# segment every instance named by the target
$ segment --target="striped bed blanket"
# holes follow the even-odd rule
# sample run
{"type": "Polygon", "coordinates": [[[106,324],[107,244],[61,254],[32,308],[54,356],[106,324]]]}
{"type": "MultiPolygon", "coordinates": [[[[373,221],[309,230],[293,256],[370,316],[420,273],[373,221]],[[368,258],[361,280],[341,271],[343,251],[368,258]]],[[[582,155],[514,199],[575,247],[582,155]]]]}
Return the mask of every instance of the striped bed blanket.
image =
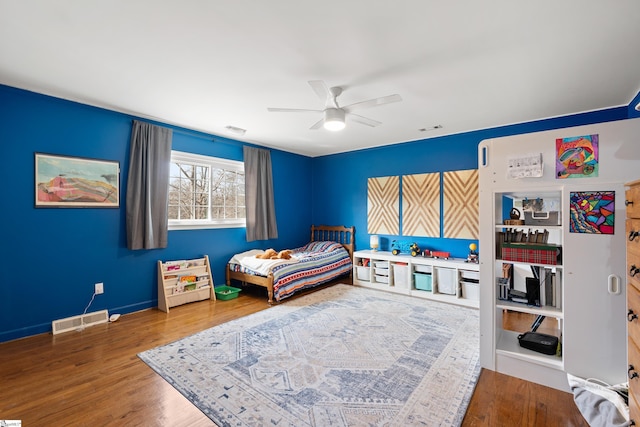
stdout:
{"type": "Polygon", "coordinates": [[[297,291],[314,287],[332,280],[351,271],[352,267],[352,262],[348,252],[340,243],[328,241],[314,241],[303,246],[292,250],[291,260],[258,260],[255,255],[265,252],[260,250],[254,250],[235,255],[229,262],[229,267],[234,271],[256,275],[267,276],[269,272],[273,273],[274,300],[279,301],[292,295],[297,291]]]}

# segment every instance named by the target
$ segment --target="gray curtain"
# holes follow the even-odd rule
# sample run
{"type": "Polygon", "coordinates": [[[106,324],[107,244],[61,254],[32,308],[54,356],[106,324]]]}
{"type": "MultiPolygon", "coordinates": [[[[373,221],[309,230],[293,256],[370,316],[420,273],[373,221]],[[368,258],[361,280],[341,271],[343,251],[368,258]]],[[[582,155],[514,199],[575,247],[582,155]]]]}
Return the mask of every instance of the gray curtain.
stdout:
{"type": "Polygon", "coordinates": [[[248,242],[258,240],[266,240],[278,237],[275,212],[272,171],[270,151],[246,146],[242,149],[244,154],[245,182],[246,224],[246,238],[248,242]]]}
{"type": "Polygon", "coordinates": [[[167,247],[168,239],[168,195],[169,173],[171,154],[172,130],[142,122],[134,121],[131,134],[129,171],[128,176],[126,199],[126,210],[127,244],[129,249],[150,249],[167,247]]]}

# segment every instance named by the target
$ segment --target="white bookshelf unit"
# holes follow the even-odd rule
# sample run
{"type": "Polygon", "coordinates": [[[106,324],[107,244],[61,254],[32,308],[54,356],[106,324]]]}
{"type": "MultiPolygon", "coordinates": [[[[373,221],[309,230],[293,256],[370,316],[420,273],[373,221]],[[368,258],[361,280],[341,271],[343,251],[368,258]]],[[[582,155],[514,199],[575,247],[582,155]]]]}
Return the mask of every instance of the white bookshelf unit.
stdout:
{"type": "MultiPolygon", "coordinates": [[[[640,119],[631,119],[482,140],[478,145],[480,244],[480,272],[483,291],[480,296],[480,361],[483,368],[523,379],[570,393],[567,373],[584,379],[593,378],[608,384],[628,382],[626,297],[628,268],[625,257],[625,248],[628,238],[625,229],[625,182],[636,179],[640,164],[640,156],[627,154],[628,147],[638,148],[637,142],[640,131],[640,119]],[[547,242],[562,246],[562,259],[553,266],[546,264],[542,267],[555,269],[555,279],[559,278],[561,302],[559,306],[513,304],[500,299],[502,287],[496,284],[496,278],[502,277],[502,264],[513,260],[510,253],[497,250],[498,236],[514,218],[510,218],[511,201],[527,197],[533,213],[538,206],[537,197],[543,200],[542,212],[548,212],[553,220],[541,225],[532,214],[524,217],[525,225],[516,228],[526,231],[535,227],[549,231],[547,242]],[[543,332],[561,338],[561,354],[551,355],[530,351],[518,345],[517,333],[533,329],[535,324],[510,327],[504,320],[506,311],[532,314],[521,318],[545,316],[543,332]],[[581,141],[588,151],[590,137],[594,141],[598,141],[597,175],[589,169],[574,170],[568,179],[563,177],[574,165],[566,159],[574,142],[581,141]],[[590,207],[600,205],[597,201],[601,196],[613,202],[606,208],[598,208],[591,220],[590,207]],[[546,206],[550,199],[560,200],[555,206],[546,206]],[[595,224],[606,221],[602,229],[595,224]]],[[[529,258],[522,271],[533,277],[531,266],[538,267],[537,260],[529,258]]]]}
{"type": "Polygon", "coordinates": [[[354,285],[392,292],[475,308],[479,308],[479,264],[467,262],[463,259],[447,259],[433,258],[403,254],[394,255],[390,252],[382,251],[361,250],[354,252],[353,261],[355,271],[353,281],[354,285]]]}
{"type": "Polygon", "coordinates": [[[158,307],[160,310],[168,313],[170,308],[187,303],[209,299],[215,300],[216,296],[213,289],[214,283],[210,267],[208,255],[204,255],[204,257],[195,259],[168,261],[158,261],[158,307]]]}
{"type": "MultiPolygon", "coordinates": [[[[539,252],[538,248],[563,248],[563,224],[531,225],[504,225],[505,213],[521,200],[538,199],[545,201],[557,201],[558,217],[563,218],[560,202],[563,198],[562,189],[550,189],[546,191],[537,189],[521,192],[493,192],[494,232],[489,247],[496,248],[491,264],[482,272],[491,274],[486,280],[491,281],[496,289],[492,303],[493,309],[496,366],[498,371],[531,380],[526,375],[533,375],[539,378],[547,376],[552,379],[546,380],[560,388],[564,375],[564,359],[562,351],[554,355],[548,355],[523,348],[519,345],[518,336],[527,330],[512,331],[503,327],[503,314],[509,312],[524,313],[556,320],[557,329],[554,334],[562,344],[564,335],[563,284],[563,265],[553,251],[546,251],[550,259],[543,262],[534,262],[509,256],[503,252],[500,236],[506,234],[514,238],[521,230],[524,235],[546,233],[548,237],[546,243],[515,243],[523,246],[516,251],[528,257],[536,258],[530,253],[539,252]],[[540,294],[539,305],[515,302],[501,298],[496,279],[503,277],[503,265],[511,265],[512,284],[515,290],[526,292],[526,279],[539,277],[538,287],[540,294]],[[549,299],[545,295],[545,290],[549,290],[549,299]],[[555,383],[556,378],[561,378],[555,383]]],[[[506,246],[510,243],[507,237],[506,246]]]]}

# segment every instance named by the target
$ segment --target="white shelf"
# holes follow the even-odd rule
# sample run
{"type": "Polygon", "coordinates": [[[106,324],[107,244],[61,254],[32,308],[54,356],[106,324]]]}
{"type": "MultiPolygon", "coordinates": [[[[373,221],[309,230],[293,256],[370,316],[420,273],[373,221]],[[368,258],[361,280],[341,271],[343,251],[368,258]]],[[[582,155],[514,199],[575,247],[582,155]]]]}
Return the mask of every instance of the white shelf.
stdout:
{"type": "MultiPolygon", "coordinates": [[[[565,361],[563,355],[548,355],[524,348],[519,345],[518,336],[522,333],[503,329],[503,310],[538,316],[548,317],[557,319],[559,328],[554,335],[564,337],[564,322],[565,314],[562,307],[548,306],[536,306],[499,299],[496,280],[503,275],[502,264],[512,264],[511,273],[513,277],[511,283],[517,290],[526,291],[526,277],[533,277],[532,268],[551,269],[558,283],[554,292],[559,292],[559,301],[563,304],[564,278],[562,260],[556,264],[548,264],[502,259],[495,249],[491,253],[491,262],[484,261],[486,268],[482,274],[483,280],[493,280],[493,296],[489,300],[490,306],[486,309],[493,311],[492,318],[493,339],[486,342],[492,342],[491,355],[491,368],[503,373],[527,379],[537,378],[546,385],[555,387],[561,383],[565,361]]],[[[481,234],[481,242],[496,249],[498,232],[520,230],[524,233],[548,231],[547,244],[563,247],[565,228],[561,225],[530,225],[526,224],[516,225],[505,225],[503,221],[505,213],[511,209],[510,199],[538,198],[558,201],[552,203],[559,208],[558,216],[562,218],[561,202],[563,193],[561,189],[549,189],[550,191],[494,192],[487,196],[491,201],[489,217],[493,219],[494,229],[488,229],[486,234],[481,234]]],[[[533,244],[525,241],[521,244],[533,244]]],[[[541,292],[546,291],[541,285],[541,292]]],[[[531,327],[526,324],[525,329],[531,327]]]]}
{"type": "Polygon", "coordinates": [[[512,225],[496,224],[495,226],[496,230],[507,229],[520,229],[543,230],[550,230],[548,231],[557,230],[562,230],[562,225],[545,225],[547,226],[540,225],[512,225]]]}
{"type": "Polygon", "coordinates": [[[496,263],[505,264],[514,264],[526,266],[542,267],[549,268],[553,268],[562,269],[564,265],[560,264],[548,264],[534,263],[518,261],[506,260],[499,258],[495,258],[496,263]]]}
{"type": "Polygon", "coordinates": [[[419,256],[413,257],[407,254],[393,255],[391,252],[364,250],[354,252],[353,258],[355,271],[353,283],[355,285],[427,299],[453,304],[474,308],[479,308],[479,299],[464,298],[462,293],[463,281],[465,286],[475,286],[480,287],[480,283],[471,283],[475,278],[479,279],[479,264],[469,263],[462,259],[447,259],[423,257],[419,256]],[[376,268],[357,265],[365,259],[369,259],[370,263],[383,262],[388,265],[388,283],[381,283],[375,274],[376,268]],[[425,273],[424,269],[429,271],[425,274],[430,274],[432,279],[432,291],[415,288],[413,272],[425,273]],[[394,271],[397,266],[403,266],[402,270],[394,271]],[[454,292],[450,293],[439,292],[439,289],[454,292]]]}
{"type": "Polygon", "coordinates": [[[519,345],[518,336],[521,333],[505,330],[501,330],[499,336],[496,348],[496,353],[529,362],[561,370],[563,369],[563,361],[561,357],[554,355],[547,355],[523,348],[519,345]]]}
{"type": "Polygon", "coordinates": [[[536,315],[538,315],[560,319],[563,319],[564,315],[562,310],[554,307],[548,306],[541,306],[539,307],[510,301],[498,300],[496,304],[496,309],[503,309],[525,313],[536,315]]]}

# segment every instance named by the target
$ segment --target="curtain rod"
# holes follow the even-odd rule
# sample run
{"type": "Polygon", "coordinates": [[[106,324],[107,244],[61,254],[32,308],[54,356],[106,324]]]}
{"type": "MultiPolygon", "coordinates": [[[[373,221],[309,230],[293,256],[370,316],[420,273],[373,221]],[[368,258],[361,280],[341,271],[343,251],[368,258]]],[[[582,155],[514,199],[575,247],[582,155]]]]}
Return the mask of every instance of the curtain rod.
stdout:
{"type": "MultiPolygon", "coordinates": [[[[195,131],[190,130],[181,128],[177,128],[177,125],[172,124],[163,122],[161,122],[157,119],[147,118],[147,120],[151,120],[153,122],[152,124],[170,129],[175,133],[184,134],[182,135],[192,136],[213,141],[214,137],[203,132],[195,131]]],[[[132,122],[136,121],[140,121],[142,120],[133,119],[132,122]]]]}
{"type": "Polygon", "coordinates": [[[191,131],[172,128],[173,133],[183,134],[182,135],[192,136],[208,140],[215,141],[215,138],[211,135],[202,134],[195,131],[191,131]]]}
{"type": "MultiPolygon", "coordinates": [[[[207,134],[205,132],[197,131],[190,130],[182,128],[177,128],[176,125],[171,124],[157,121],[152,119],[148,119],[153,121],[156,125],[164,127],[171,129],[174,133],[183,134],[181,135],[191,136],[218,143],[222,143],[230,145],[240,146],[251,143],[244,142],[235,140],[222,136],[207,134]]],[[[137,120],[133,119],[132,122],[137,120]]]]}

